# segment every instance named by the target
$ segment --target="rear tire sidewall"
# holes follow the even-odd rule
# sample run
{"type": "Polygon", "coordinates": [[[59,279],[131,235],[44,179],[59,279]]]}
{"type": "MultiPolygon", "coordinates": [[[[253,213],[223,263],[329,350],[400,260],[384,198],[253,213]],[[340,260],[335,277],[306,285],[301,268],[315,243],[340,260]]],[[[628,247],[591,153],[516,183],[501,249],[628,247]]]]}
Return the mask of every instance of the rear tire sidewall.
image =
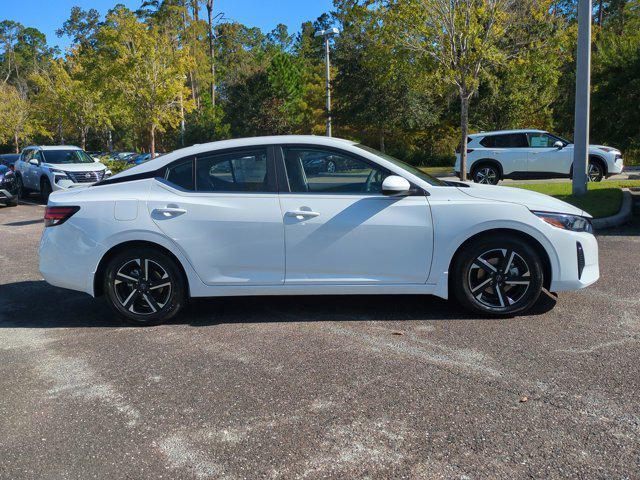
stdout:
{"type": "Polygon", "coordinates": [[[144,326],[158,325],[167,321],[177,315],[183,307],[186,299],[186,283],[181,271],[174,260],[164,253],[152,248],[138,247],[117,254],[110,260],[105,271],[104,280],[104,291],[109,305],[125,322],[133,325],[144,326]],[[168,273],[172,283],[171,294],[167,303],[162,309],[155,313],[147,315],[142,315],[126,310],[120,303],[115,292],[115,278],[118,271],[124,264],[136,258],[147,258],[159,264],[168,273]]]}
{"type": "Polygon", "coordinates": [[[475,313],[490,316],[508,316],[528,309],[535,304],[539,297],[543,287],[543,266],[539,255],[529,243],[519,238],[501,238],[497,236],[490,236],[479,240],[464,247],[457,257],[452,270],[453,274],[452,285],[455,296],[463,307],[475,313]],[[530,270],[531,278],[531,283],[523,298],[514,305],[503,310],[496,310],[486,306],[477,301],[471,291],[467,280],[470,268],[478,256],[487,251],[494,249],[503,249],[506,248],[512,249],[525,260],[530,270]]]}

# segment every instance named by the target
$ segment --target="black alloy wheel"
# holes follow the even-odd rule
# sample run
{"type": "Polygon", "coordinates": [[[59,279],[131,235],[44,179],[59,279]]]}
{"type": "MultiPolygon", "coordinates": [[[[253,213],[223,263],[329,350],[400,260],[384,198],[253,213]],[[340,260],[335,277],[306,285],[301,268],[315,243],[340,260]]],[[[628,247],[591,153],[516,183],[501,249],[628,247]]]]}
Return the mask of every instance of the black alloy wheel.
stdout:
{"type": "Polygon", "coordinates": [[[173,259],[161,252],[150,248],[139,248],[116,255],[110,262],[106,270],[105,281],[105,291],[111,307],[124,319],[129,322],[140,325],[154,325],[164,322],[177,314],[184,304],[186,290],[183,275],[173,259]]]}

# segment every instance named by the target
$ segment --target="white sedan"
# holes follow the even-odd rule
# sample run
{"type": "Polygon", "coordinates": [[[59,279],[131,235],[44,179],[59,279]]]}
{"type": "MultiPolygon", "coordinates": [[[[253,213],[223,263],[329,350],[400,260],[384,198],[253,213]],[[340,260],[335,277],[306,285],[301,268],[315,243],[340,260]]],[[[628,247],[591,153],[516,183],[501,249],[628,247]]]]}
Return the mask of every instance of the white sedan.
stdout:
{"type": "Polygon", "coordinates": [[[536,302],[543,287],[551,291],[577,290],[593,283],[599,278],[598,248],[587,213],[562,201],[526,190],[440,181],[390,156],[351,141],[311,136],[277,136],[213,142],[175,151],[86,188],[55,192],[50,196],[40,248],[40,270],[49,284],[105,297],[116,312],[125,319],[136,324],[158,324],[176,315],[190,297],[266,295],[355,294],[431,294],[447,299],[452,293],[466,308],[482,314],[508,315],[528,309],[536,302]],[[337,165],[333,172],[315,167],[322,156],[337,165]]]}

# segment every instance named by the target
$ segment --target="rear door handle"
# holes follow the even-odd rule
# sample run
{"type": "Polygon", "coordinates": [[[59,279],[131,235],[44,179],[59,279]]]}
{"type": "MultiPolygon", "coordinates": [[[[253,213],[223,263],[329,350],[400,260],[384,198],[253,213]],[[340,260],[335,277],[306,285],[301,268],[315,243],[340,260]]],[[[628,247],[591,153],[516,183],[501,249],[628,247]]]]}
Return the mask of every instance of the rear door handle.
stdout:
{"type": "Polygon", "coordinates": [[[286,212],[286,215],[291,217],[302,218],[314,218],[320,216],[320,213],[314,211],[306,210],[292,210],[294,211],[290,211],[286,212]]]}
{"type": "Polygon", "coordinates": [[[178,216],[187,213],[187,210],[181,208],[171,207],[166,207],[162,208],[157,208],[153,210],[153,213],[161,215],[162,217],[169,218],[178,216]]]}

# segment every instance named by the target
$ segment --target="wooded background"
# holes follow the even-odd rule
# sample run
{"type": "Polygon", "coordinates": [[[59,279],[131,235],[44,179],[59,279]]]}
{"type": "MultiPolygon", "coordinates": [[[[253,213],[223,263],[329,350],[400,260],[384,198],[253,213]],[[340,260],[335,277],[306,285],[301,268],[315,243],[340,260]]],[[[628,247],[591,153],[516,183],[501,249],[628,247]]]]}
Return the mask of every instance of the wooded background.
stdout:
{"type": "MultiPolygon", "coordinates": [[[[64,52],[50,46],[42,33],[33,27],[6,20],[0,23],[0,152],[16,151],[29,144],[74,143],[88,150],[169,151],[184,146],[227,138],[273,134],[325,134],[323,40],[313,36],[318,29],[336,26],[342,31],[332,44],[333,126],[335,136],[357,140],[419,165],[450,165],[464,125],[464,111],[467,107],[469,131],[515,128],[541,128],[571,138],[573,127],[577,0],[388,0],[384,1],[334,0],[333,10],[291,32],[282,24],[270,32],[227,20],[211,0],[144,1],[135,12],[117,4],[103,17],[97,11],[74,8],[57,33],[72,38],[71,46],[64,52]]],[[[640,0],[595,1],[593,30],[591,142],[621,147],[629,164],[640,159],[640,0]]]]}

